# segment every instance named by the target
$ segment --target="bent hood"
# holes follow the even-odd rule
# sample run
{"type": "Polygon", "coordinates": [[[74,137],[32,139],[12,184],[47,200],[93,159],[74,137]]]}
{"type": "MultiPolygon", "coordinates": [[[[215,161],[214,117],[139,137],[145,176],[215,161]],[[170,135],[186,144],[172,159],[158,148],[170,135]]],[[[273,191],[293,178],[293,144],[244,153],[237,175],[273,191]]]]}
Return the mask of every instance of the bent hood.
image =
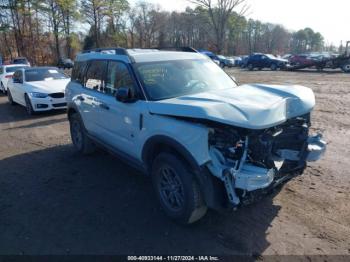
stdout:
{"type": "Polygon", "coordinates": [[[223,90],[218,90],[206,92],[158,101],[149,102],[149,109],[150,113],[162,115],[204,119],[244,128],[255,129],[263,129],[275,126],[284,122],[288,119],[302,115],[311,111],[315,104],[315,99],[313,91],[309,88],[301,86],[263,85],[262,84],[251,84],[223,90]]]}
{"type": "Polygon", "coordinates": [[[65,88],[68,83],[69,83],[70,79],[68,77],[67,79],[63,79],[51,80],[42,81],[28,82],[29,85],[33,88],[33,92],[40,92],[50,94],[50,93],[65,92],[65,88]]]}

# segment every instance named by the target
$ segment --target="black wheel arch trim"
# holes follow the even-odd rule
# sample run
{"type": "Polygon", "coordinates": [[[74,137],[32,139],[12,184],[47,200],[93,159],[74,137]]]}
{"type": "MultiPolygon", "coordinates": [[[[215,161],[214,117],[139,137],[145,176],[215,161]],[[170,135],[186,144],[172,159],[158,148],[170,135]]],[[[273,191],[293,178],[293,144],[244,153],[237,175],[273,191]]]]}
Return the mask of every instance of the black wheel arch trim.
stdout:
{"type": "Polygon", "coordinates": [[[67,105],[67,117],[69,121],[70,119],[71,114],[73,114],[73,112],[77,114],[85,131],[87,132],[87,130],[84,123],[81,115],[79,110],[78,109],[78,108],[74,102],[68,102],[67,105]]]}
{"type": "Polygon", "coordinates": [[[146,164],[149,169],[151,168],[149,165],[150,158],[153,157],[152,154],[155,146],[160,145],[160,144],[168,146],[178,152],[186,161],[189,165],[190,168],[196,172],[200,172],[200,166],[192,155],[181,143],[170,137],[163,135],[155,135],[151,137],[147,139],[147,140],[144,144],[141,157],[142,157],[142,161],[146,164]]]}
{"type": "Polygon", "coordinates": [[[77,113],[77,115],[78,113],[80,118],[81,118],[78,108],[74,102],[67,102],[67,118],[69,119],[71,114],[73,111],[77,113]]]}
{"type": "Polygon", "coordinates": [[[163,135],[156,135],[151,137],[146,141],[142,150],[142,160],[149,173],[151,167],[149,161],[153,160],[154,154],[153,156],[154,145],[161,144],[166,145],[174,149],[186,161],[194,175],[198,183],[205,202],[208,207],[213,209],[220,210],[223,208],[221,192],[222,192],[221,183],[215,183],[214,181],[215,179],[206,168],[205,164],[199,165],[195,159],[192,155],[181,143],[170,137],[163,135]]]}

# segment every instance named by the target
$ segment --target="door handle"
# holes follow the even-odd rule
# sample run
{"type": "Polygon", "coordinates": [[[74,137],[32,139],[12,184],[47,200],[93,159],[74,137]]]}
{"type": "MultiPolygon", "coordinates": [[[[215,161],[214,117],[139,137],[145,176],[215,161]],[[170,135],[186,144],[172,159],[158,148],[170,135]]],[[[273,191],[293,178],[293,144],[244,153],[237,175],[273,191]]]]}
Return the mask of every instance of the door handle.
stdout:
{"type": "Polygon", "coordinates": [[[100,103],[99,106],[104,109],[107,110],[109,110],[109,106],[103,103],[100,103]]]}
{"type": "Polygon", "coordinates": [[[85,100],[83,96],[79,95],[78,97],[77,95],[77,100],[82,101],[84,101],[85,100]]]}

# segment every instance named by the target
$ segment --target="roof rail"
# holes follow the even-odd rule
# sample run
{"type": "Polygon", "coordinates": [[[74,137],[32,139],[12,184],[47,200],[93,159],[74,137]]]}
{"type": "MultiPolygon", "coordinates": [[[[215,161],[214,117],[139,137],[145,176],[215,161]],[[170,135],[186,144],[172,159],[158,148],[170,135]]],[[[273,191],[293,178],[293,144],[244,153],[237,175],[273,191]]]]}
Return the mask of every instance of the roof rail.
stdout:
{"type": "Polygon", "coordinates": [[[158,47],[155,49],[163,50],[174,51],[191,52],[198,53],[198,51],[192,47],[186,46],[182,47],[158,47]]]}
{"type": "Polygon", "coordinates": [[[114,54],[119,55],[126,55],[128,56],[127,50],[125,48],[117,47],[113,47],[109,48],[99,48],[87,50],[83,50],[82,53],[91,53],[95,52],[104,53],[108,53],[108,51],[114,51],[114,54]]]}

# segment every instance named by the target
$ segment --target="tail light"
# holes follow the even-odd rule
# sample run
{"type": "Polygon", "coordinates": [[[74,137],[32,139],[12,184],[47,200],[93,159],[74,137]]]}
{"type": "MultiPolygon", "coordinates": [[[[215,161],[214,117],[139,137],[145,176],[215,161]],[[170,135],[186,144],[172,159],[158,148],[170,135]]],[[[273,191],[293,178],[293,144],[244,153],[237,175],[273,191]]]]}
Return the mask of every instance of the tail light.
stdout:
{"type": "Polygon", "coordinates": [[[12,78],[12,75],[6,75],[5,78],[12,78]]]}

